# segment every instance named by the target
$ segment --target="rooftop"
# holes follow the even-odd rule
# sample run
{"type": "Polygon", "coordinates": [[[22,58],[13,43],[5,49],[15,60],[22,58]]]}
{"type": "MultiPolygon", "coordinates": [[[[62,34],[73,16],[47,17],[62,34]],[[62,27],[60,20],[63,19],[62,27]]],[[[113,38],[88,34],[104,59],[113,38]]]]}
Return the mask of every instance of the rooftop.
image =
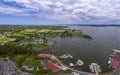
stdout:
{"type": "Polygon", "coordinates": [[[45,64],[47,68],[53,71],[57,71],[59,68],[54,64],[49,61],[48,60],[45,64]]]}
{"type": "Polygon", "coordinates": [[[120,60],[120,56],[115,56],[113,60],[110,65],[110,68],[114,70],[116,70],[118,66],[120,60]]]}
{"type": "Polygon", "coordinates": [[[51,54],[38,54],[38,57],[46,58],[50,58],[51,56],[51,54]]]}

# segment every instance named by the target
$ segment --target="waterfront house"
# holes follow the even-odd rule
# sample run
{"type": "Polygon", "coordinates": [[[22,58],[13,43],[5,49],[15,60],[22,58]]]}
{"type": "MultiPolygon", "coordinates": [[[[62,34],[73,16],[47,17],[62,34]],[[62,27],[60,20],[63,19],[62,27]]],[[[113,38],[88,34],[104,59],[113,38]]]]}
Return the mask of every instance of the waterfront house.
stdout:
{"type": "Polygon", "coordinates": [[[59,67],[51,62],[50,61],[46,61],[48,62],[45,62],[45,65],[46,67],[54,72],[59,70],[59,67]]]}
{"type": "Polygon", "coordinates": [[[35,67],[28,67],[27,65],[26,70],[32,70],[33,72],[34,68],[35,67]]]}
{"type": "Polygon", "coordinates": [[[43,58],[50,58],[51,56],[51,54],[38,54],[38,57],[43,58]]]}
{"type": "Polygon", "coordinates": [[[32,44],[43,44],[44,43],[43,39],[38,38],[36,39],[29,43],[32,44]]]}
{"type": "Polygon", "coordinates": [[[120,58],[120,56],[115,56],[112,61],[110,65],[110,68],[113,70],[117,70],[119,64],[120,58]]]}

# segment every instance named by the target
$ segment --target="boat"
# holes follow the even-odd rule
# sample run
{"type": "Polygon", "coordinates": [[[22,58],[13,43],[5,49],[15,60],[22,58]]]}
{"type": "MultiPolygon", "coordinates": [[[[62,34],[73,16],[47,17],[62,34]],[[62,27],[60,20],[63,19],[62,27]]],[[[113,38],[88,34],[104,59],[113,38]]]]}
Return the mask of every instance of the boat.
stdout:
{"type": "Polygon", "coordinates": [[[71,67],[76,66],[72,63],[69,63],[69,64],[71,67]]]}
{"type": "Polygon", "coordinates": [[[79,66],[81,66],[85,63],[81,60],[77,60],[76,64],[79,66]]]}
{"type": "Polygon", "coordinates": [[[100,72],[101,72],[100,66],[96,63],[92,63],[89,65],[91,72],[97,72],[95,71],[100,72]]]}
{"type": "Polygon", "coordinates": [[[63,56],[60,56],[61,59],[65,59],[69,58],[69,56],[65,54],[61,55],[63,56]]]}
{"type": "Polygon", "coordinates": [[[71,58],[73,58],[73,56],[69,54],[66,54],[71,58]]]}
{"type": "Polygon", "coordinates": [[[117,55],[115,54],[120,53],[120,50],[114,49],[112,51],[113,56],[114,55],[117,55]]]}
{"type": "Polygon", "coordinates": [[[115,56],[111,54],[110,57],[113,58],[115,56]]]}
{"type": "Polygon", "coordinates": [[[108,62],[108,66],[111,62],[111,61],[110,59],[108,62]]]}

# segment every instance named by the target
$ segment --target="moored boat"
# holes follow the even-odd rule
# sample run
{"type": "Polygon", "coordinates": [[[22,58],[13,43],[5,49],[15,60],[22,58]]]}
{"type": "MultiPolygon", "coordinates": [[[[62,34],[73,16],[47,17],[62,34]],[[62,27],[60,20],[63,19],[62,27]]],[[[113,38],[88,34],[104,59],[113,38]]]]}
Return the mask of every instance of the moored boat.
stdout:
{"type": "Polygon", "coordinates": [[[73,56],[69,54],[66,54],[71,58],[73,58],[73,56]]]}
{"type": "Polygon", "coordinates": [[[77,60],[76,64],[79,66],[81,66],[85,63],[81,60],[77,60]]]}

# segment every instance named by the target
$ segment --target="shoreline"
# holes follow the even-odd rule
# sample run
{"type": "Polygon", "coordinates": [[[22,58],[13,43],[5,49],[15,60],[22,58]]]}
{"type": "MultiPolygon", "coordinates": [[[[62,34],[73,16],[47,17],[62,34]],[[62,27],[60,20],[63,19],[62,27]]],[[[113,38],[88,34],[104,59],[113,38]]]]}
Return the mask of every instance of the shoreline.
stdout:
{"type": "Polygon", "coordinates": [[[58,56],[56,56],[54,55],[55,60],[61,65],[61,66],[66,67],[70,70],[74,72],[76,72],[85,74],[96,75],[93,73],[86,72],[75,70],[72,68],[71,68],[63,63],[61,60],[59,60],[58,56]]]}
{"type": "MultiPolygon", "coordinates": [[[[94,73],[83,71],[76,70],[68,66],[62,62],[59,58],[59,57],[54,55],[56,61],[62,66],[66,67],[70,70],[76,72],[86,74],[95,75],[95,73],[94,73]]],[[[112,75],[113,74],[112,70],[111,72],[101,73],[98,74],[101,75],[109,75],[107,74],[112,75]]]]}

